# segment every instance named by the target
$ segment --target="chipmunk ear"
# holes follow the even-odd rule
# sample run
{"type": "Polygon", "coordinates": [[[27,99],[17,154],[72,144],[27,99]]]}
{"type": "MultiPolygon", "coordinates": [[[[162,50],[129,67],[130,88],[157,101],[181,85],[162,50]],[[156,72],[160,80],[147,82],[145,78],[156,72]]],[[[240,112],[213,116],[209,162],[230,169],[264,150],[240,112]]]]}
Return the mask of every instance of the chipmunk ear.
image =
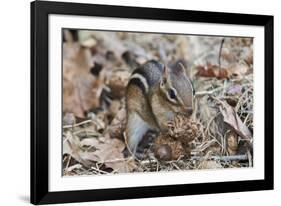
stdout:
{"type": "Polygon", "coordinates": [[[168,76],[168,72],[169,72],[167,67],[165,65],[164,67],[162,75],[162,79],[164,80],[164,84],[166,80],[167,81],[168,76]]]}
{"type": "Polygon", "coordinates": [[[175,64],[173,68],[173,73],[177,75],[186,75],[186,70],[184,66],[181,62],[179,62],[175,64]]]}
{"type": "Polygon", "coordinates": [[[168,69],[165,65],[162,72],[162,74],[160,82],[160,86],[163,87],[164,87],[167,81],[168,77],[168,69]]]}

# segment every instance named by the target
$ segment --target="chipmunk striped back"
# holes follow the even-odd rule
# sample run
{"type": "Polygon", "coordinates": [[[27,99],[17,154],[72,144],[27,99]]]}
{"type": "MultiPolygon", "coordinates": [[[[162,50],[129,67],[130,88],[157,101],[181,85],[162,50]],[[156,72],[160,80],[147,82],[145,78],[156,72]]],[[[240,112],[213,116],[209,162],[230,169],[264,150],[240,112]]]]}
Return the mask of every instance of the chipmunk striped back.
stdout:
{"type": "Polygon", "coordinates": [[[161,76],[164,70],[164,65],[157,62],[158,61],[152,60],[151,60],[141,67],[135,69],[132,74],[129,81],[128,86],[132,84],[135,85],[137,85],[144,93],[148,93],[149,92],[149,88],[151,88],[158,83],[159,83],[160,79],[161,76]]]}

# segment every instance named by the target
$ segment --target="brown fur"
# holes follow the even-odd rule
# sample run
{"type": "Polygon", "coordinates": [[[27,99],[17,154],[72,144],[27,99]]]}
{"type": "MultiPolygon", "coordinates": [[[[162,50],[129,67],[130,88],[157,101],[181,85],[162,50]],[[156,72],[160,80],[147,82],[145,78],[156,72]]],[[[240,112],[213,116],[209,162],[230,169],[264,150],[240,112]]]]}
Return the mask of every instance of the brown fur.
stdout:
{"type": "MultiPolygon", "coordinates": [[[[138,113],[140,117],[152,127],[152,128],[157,129],[158,127],[157,123],[156,123],[154,118],[152,114],[151,108],[148,103],[147,99],[140,88],[139,88],[135,85],[130,85],[132,86],[128,87],[126,96],[127,102],[127,113],[134,112],[138,113]]],[[[127,121],[129,125],[131,123],[127,121]]],[[[129,116],[128,114],[127,117],[129,116]]]]}

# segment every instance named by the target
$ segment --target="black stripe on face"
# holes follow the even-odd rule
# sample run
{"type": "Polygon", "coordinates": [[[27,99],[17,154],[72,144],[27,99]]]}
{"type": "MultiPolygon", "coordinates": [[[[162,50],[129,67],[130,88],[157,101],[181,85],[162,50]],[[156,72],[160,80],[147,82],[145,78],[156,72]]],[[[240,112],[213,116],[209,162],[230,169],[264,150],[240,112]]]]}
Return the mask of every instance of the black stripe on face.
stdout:
{"type": "Polygon", "coordinates": [[[142,90],[142,91],[144,95],[146,91],[145,87],[142,82],[139,78],[132,78],[131,80],[130,78],[130,82],[129,80],[128,86],[131,85],[135,85],[142,90]]]}

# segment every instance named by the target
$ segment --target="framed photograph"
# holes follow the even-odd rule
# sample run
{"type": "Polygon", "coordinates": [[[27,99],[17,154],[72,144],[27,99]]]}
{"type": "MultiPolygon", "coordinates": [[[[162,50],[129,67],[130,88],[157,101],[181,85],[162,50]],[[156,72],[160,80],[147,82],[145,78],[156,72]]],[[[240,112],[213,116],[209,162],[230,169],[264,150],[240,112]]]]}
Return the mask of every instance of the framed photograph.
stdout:
{"type": "Polygon", "coordinates": [[[42,204],[170,196],[264,190],[273,190],[273,16],[146,8],[55,2],[33,1],[31,5],[31,204],[42,204]]]}

